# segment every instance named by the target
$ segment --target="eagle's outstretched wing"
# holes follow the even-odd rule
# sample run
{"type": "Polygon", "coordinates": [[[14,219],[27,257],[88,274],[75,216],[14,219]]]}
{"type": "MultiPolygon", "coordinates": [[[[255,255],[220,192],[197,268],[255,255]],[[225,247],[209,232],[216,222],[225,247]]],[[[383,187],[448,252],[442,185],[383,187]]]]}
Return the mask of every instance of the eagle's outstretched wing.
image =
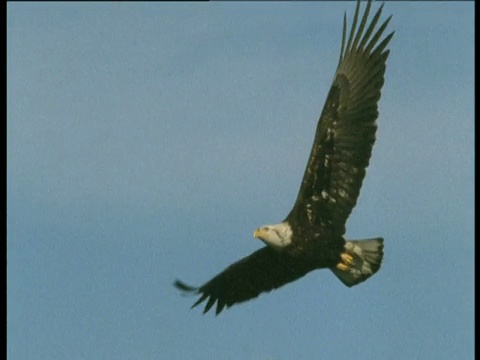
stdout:
{"type": "Polygon", "coordinates": [[[378,115],[377,104],[384,81],[384,75],[389,51],[385,49],[393,35],[393,31],[381,41],[382,35],[390,20],[391,16],[374,32],[375,27],[380,17],[383,5],[379,9],[370,24],[366,27],[371,2],[369,0],[357,31],[355,31],[359,15],[360,1],[357,5],[348,41],[345,47],[347,26],[345,14],[340,58],[335,76],[317,126],[314,142],[296,202],[286,220],[299,225],[328,227],[330,231],[339,235],[344,234],[346,221],[356,203],[369,161],[375,139],[376,121],[378,115]]]}
{"type": "Polygon", "coordinates": [[[285,254],[276,251],[268,247],[264,247],[230,266],[206,283],[198,288],[191,287],[178,280],[173,284],[182,291],[194,292],[202,295],[192,307],[196,306],[208,299],[205,307],[203,313],[209,311],[216,302],[216,316],[226,307],[255,298],[262,292],[267,292],[280,287],[301,277],[313,269],[307,264],[285,254]]]}

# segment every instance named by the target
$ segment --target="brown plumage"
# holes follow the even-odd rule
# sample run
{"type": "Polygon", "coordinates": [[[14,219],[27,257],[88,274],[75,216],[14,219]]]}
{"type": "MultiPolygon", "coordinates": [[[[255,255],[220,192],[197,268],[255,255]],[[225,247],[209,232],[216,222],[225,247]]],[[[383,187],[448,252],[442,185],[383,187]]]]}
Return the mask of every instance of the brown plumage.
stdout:
{"type": "Polygon", "coordinates": [[[379,269],[383,255],[383,239],[379,238],[356,241],[346,241],[344,237],[346,221],[357,201],[375,140],[376,122],[378,115],[377,104],[380,98],[389,51],[385,48],[393,36],[393,32],[381,39],[382,35],[390,20],[391,16],[375,31],[384,4],[382,4],[368,26],[367,21],[371,5],[369,0],[358,28],[360,5],[358,1],[348,41],[346,45],[347,22],[345,14],[340,58],[334,78],[318,123],[311,152],[295,204],[285,220],[276,225],[260,227],[254,234],[268,245],[233,264],[199,288],[189,286],[177,280],[175,286],[184,291],[197,293],[201,295],[193,307],[207,300],[204,314],[216,303],[216,315],[226,307],[255,298],[261,293],[271,291],[297,279],[316,269],[330,268],[345,285],[352,286],[364,281],[379,269]]]}

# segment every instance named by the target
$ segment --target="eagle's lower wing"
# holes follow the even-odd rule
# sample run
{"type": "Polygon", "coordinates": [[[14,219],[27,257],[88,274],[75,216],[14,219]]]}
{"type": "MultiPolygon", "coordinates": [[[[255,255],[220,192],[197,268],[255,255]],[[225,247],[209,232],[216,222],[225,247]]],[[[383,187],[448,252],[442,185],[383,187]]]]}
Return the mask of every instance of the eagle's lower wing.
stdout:
{"type": "Polygon", "coordinates": [[[355,30],[359,14],[360,2],[358,2],[348,42],[345,46],[347,24],[345,16],[340,59],[337,70],[317,127],[314,142],[296,202],[286,220],[325,227],[340,235],[345,232],[345,223],[357,200],[375,139],[376,121],[378,115],[377,104],[384,81],[384,76],[389,50],[384,50],[392,37],[393,31],[380,42],[379,41],[391,17],[386,20],[375,33],[373,32],[381,13],[383,5],[378,11],[363,35],[372,1],[369,1],[357,32],[355,30]]]}
{"type": "Polygon", "coordinates": [[[217,315],[226,307],[255,298],[262,292],[267,292],[280,287],[303,276],[312,269],[307,264],[287,255],[275,251],[268,247],[265,247],[231,265],[202,286],[198,288],[191,287],[177,280],[175,286],[184,291],[191,291],[202,295],[192,307],[196,306],[208,299],[203,312],[206,313],[217,301],[216,313],[217,315]]]}

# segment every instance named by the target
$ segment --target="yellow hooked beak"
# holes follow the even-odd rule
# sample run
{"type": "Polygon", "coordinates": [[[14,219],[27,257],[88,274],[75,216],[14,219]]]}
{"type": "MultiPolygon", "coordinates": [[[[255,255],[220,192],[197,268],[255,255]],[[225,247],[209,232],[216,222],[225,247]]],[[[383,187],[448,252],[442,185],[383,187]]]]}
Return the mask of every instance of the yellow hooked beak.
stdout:
{"type": "Polygon", "coordinates": [[[260,233],[260,229],[256,229],[253,234],[254,239],[255,238],[259,238],[257,237],[259,236],[261,232],[260,233]]]}

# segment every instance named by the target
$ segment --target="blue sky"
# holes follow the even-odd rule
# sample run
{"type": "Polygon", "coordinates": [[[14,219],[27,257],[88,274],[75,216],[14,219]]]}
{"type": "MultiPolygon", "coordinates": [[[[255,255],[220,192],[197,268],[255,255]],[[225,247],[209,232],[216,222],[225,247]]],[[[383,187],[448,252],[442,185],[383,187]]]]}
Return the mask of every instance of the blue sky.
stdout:
{"type": "Polygon", "coordinates": [[[348,289],[328,271],[316,271],[301,280],[250,302],[232,307],[217,317],[188,309],[195,298],[181,296],[172,285],[175,277],[199,285],[233,262],[262,246],[251,237],[255,227],[282,220],[293,205],[311,146],[314,130],[338,61],[344,10],[350,21],[356,5],[352,2],[210,3],[9,3],[7,7],[7,100],[8,359],[311,359],[320,357],[326,359],[472,359],[474,343],[474,2],[386,2],[383,17],[393,13],[390,29],[395,30],[379,111],[377,140],[360,198],[347,224],[347,238],[385,237],[385,257],[381,270],[367,282],[348,289]]]}

